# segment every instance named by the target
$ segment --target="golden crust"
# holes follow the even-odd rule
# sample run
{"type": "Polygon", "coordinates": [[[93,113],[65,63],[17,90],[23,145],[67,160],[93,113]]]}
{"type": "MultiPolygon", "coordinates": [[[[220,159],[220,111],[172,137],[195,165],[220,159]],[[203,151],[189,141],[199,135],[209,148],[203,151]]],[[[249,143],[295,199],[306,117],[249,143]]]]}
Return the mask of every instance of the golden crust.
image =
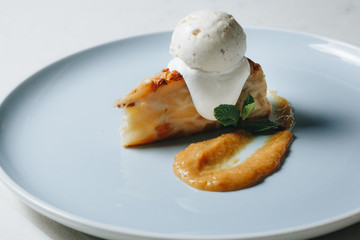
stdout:
{"type": "MultiPolygon", "coordinates": [[[[133,105],[133,101],[143,97],[147,94],[154,92],[160,87],[180,81],[184,81],[183,76],[179,72],[175,71],[170,72],[168,68],[164,68],[161,72],[155,74],[155,76],[151,78],[146,78],[142,80],[142,82],[131,91],[123,98],[118,99],[115,104],[119,108],[126,107],[130,107],[133,105]]],[[[261,66],[257,63],[254,62],[248,58],[250,67],[250,76],[254,76],[262,74],[262,70],[261,66]]]]}
{"type": "Polygon", "coordinates": [[[115,104],[119,108],[125,107],[129,107],[133,106],[134,102],[135,101],[146,96],[146,95],[151,93],[157,91],[160,87],[180,81],[180,82],[184,82],[184,80],[181,74],[176,71],[170,72],[168,68],[164,68],[161,72],[157,73],[154,77],[150,78],[146,78],[144,79],[133,89],[123,98],[117,100],[115,104]]]}

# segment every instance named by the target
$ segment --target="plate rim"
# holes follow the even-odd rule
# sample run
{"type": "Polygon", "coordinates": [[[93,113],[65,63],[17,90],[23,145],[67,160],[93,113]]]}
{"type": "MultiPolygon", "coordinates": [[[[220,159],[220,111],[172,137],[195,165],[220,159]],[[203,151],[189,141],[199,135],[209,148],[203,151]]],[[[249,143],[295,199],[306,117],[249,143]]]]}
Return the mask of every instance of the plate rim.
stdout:
{"type": "MultiPolygon", "coordinates": [[[[338,230],[360,221],[360,205],[359,207],[332,217],[294,227],[270,231],[251,233],[227,234],[208,235],[174,234],[146,231],[138,229],[113,225],[104,223],[78,216],[60,209],[32,195],[16,183],[5,171],[0,165],[0,181],[26,205],[37,212],[57,222],[72,228],[89,233],[95,236],[115,238],[124,237],[136,238],[141,237],[145,239],[179,239],[188,240],[192,239],[196,240],[205,239],[211,240],[216,239],[284,239],[287,237],[314,237],[338,230]]],[[[122,41],[126,41],[132,39],[146,38],[151,36],[171,33],[171,31],[162,31],[145,34],[140,34],[111,41],[90,47],[61,58],[43,67],[22,81],[8,92],[4,99],[0,99],[0,110],[4,104],[17,89],[23,84],[44,70],[67,59],[83,54],[86,52],[122,41]]],[[[322,40],[360,51],[360,47],[344,41],[312,33],[285,29],[265,27],[249,26],[244,26],[245,31],[250,30],[268,31],[299,35],[322,40]]]]}
{"type": "Polygon", "coordinates": [[[338,230],[355,223],[360,220],[360,207],[333,217],[294,227],[278,230],[253,233],[229,234],[206,235],[176,234],[160,233],[147,231],[125,227],[117,226],[103,223],[78,216],[60,209],[32,195],[21,187],[10,178],[2,168],[0,168],[0,180],[27,206],[39,213],[59,223],[72,228],[89,233],[95,236],[118,239],[118,237],[129,237],[138,239],[138,237],[145,239],[171,239],[192,240],[239,239],[285,239],[288,237],[314,237],[329,233],[338,230]]]}

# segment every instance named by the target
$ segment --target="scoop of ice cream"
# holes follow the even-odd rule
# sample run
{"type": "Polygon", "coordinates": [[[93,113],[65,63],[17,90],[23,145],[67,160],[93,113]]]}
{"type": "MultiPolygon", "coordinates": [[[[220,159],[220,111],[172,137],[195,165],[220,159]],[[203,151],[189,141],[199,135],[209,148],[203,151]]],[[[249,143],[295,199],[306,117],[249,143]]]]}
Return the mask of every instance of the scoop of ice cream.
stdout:
{"type": "Polygon", "coordinates": [[[216,10],[201,10],[192,13],[180,21],[173,33],[170,48],[170,53],[175,57],[179,58],[187,64],[190,68],[209,72],[218,71],[223,71],[232,67],[241,61],[244,56],[246,48],[246,36],[242,28],[233,17],[232,15],[216,10]]]}
{"type": "Polygon", "coordinates": [[[171,71],[175,70],[181,73],[185,81],[188,88],[197,112],[203,117],[210,120],[215,120],[213,109],[221,104],[236,104],[245,83],[250,73],[250,68],[248,60],[244,56],[246,48],[246,37],[244,31],[231,15],[223,12],[212,10],[201,10],[193,13],[186,17],[178,24],[173,33],[170,48],[170,52],[175,58],[169,62],[168,67],[171,71]]]}

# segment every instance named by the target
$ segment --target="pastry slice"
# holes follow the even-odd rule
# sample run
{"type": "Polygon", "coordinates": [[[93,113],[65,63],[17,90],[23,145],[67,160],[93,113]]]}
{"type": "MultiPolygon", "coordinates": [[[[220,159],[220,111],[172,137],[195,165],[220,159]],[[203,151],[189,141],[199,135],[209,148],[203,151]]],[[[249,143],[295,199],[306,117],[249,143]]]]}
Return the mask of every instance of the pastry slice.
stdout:
{"type": "MultiPolygon", "coordinates": [[[[166,139],[181,137],[222,127],[217,121],[211,121],[200,116],[194,106],[190,93],[182,76],[179,72],[164,69],[153,77],[144,79],[131,91],[124,97],[116,101],[115,105],[123,110],[125,114],[125,125],[121,128],[122,140],[122,145],[126,147],[140,145],[166,139]]],[[[267,93],[267,87],[264,74],[260,65],[248,59],[250,66],[250,74],[245,83],[236,105],[241,108],[243,102],[248,94],[252,95],[256,103],[256,107],[249,117],[249,119],[256,119],[265,118],[269,116],[271,112],[271,105],[266,97],[267,93]]]]}

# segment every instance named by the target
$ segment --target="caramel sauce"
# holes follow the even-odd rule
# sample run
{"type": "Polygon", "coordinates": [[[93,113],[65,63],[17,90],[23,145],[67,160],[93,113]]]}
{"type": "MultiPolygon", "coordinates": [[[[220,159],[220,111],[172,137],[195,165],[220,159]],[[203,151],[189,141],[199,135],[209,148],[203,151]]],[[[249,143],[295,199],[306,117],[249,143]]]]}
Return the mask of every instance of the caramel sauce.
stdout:
{"type": "Polygon", "coordinates": [[[231,157],[245,147],[250,142],[254,139],[254,136],[243,130],[239,130],[233,133],[224,134],[216,138],[202,142],[189,145],[189,147],[177,154],[173,166],[174,173],[183,181],[189,185],[198,189],[210,191],[229,191],[238,190],[252,186],[256,184],[275,171],[281,164],[292,138],[291,132],[287,130],[281,131],[268,138],[264,146],[260,148],[248,158],[234,167],[228,168],[235,159],[231,157]]]}
{"type": "MultiPolygon", "coordinates": [[[[236,155],[254,140],[255,136],[244,130],[237,130],[236,132],[224,134],[216,138],[196,143],[191,144],[184,150],[178,153],[175,157],[173,168],[175,175],[188,185],[201,190],[212,191],[231,191],[238,190],[250,187],[258,183],[278,169],[282,162],[293,137],[292,133],[288,130],[280,131],[268,137],[264,145],[256,150],[251,156],[240,162],[236,155]]],[[[285,99],[273,94],[273,106],[272,113],[270,117],[283,125],[287,129],[291,129],[294,125],[294,119],[290,103],[285,99]]]]}

